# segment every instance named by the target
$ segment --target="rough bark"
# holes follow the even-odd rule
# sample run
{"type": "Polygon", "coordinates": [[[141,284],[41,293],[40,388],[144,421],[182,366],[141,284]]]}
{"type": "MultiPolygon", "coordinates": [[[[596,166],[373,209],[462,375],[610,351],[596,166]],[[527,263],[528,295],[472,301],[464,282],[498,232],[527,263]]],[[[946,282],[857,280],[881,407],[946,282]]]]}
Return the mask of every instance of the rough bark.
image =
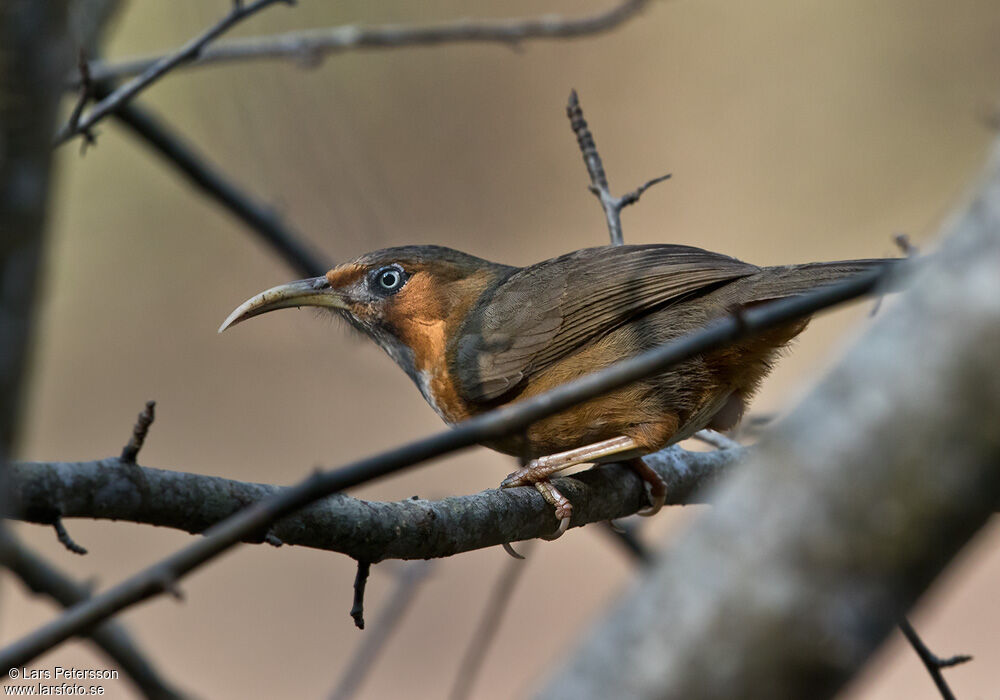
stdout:
{"type": "MultiPolygon", "coordinates": [[[[550,509],[535,489],[526,487],[430,501],[414,499],[393,503],[367,502],[341,494],[326,498],[277,523],[269,533],[284,543],[342,552],[360,560],[375,562],[388,558],[411,559],[439,557],[550,533],[557,525],[550,509]]],[[[282,487],[137,466],[112,458],[82,463],[14,463],[9,474],[13,511],[25,520],[47,524],[58,517],[79,517],[124,520],[200,533],[248,505],[278,493],[282,487]]],[[[556,481],[574,505],[574,525],[627,516],[648,503],[642,483],[627,466],[607,465],[556,481]]],[[[742,449],[708,452],[688,452],[674,446],[646,459],[668,480],[668,504],[698,503],[697,487],[714,481],[745,455],[742,449]]],[[[262,542],[266,533],[259,533],[251,542],[262,542]]]]}

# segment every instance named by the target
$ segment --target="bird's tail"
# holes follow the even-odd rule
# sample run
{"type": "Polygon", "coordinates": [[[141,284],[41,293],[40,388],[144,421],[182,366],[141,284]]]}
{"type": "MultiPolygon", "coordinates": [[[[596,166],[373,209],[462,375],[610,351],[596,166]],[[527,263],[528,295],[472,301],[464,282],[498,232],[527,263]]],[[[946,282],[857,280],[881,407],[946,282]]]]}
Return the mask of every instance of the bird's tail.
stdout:
{"type": "Polygon", "coordinates": [[[896,265],[902,259],[888,258],[809,263],[785,266],[765,267],[760,272],[740,281],[747,285],[743,291],[745,302],[754,303],[797,295],[844,280],[867,271],[883,267],[896,265]]]}

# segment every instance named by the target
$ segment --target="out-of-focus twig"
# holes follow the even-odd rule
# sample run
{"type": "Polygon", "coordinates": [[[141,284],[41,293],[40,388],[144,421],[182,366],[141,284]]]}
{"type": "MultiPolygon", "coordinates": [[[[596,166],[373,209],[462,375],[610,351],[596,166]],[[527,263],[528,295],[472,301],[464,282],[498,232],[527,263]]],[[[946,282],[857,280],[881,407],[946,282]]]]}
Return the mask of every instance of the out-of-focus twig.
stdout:
{"type": "Polygon", "coordinates": [[[501,574],[492,592],[479,624],[476,629],[459,666],[455,681],[449,696],[450,700],[464,700],[470,696],[476,678],[482,666],[490,647],[495,639],[504,615],[508,608],[517,584],[527,567],[527,555],[534,542],[526,542],[523,548],[524,559],[510,559],[505,561],[501,574]]]}
{"type": "MultiPolygon", "coordinates": [[[[241,1],[234,2],[230,12],[200,35],[169,55],[158,58],[142,70],[141,74],[125,83],[99,102],[84,115],[79,115],[74,109],[74,117],[60,129],[55,138],[56,146],[79,134],[88,132],[95,124],[118,109],[179,65],[195,60],[213,40],[243,20],[276,3],[292,4],[292,0],[257,0],[245,6],[241,1]]],[[[95,75],[90,70],[90,80],[103,80],[95,75]]]]}
{"type": "MultiPolygon", "coordinates": [[[[528,40],[573,38],[591,35],[611,30],[633,17],[648,4],[650,0],[625,0],[607,10],[578,18],[569,18],[556,15],[500,20],[463,20],[423,26],[389,25],[368,27],[351,25],[291,32],[282,35],[254,37],[229,41],[205,48],[195,60],[184,64],[190,67],[226,62],[266,59],[291,59],[305,65],[315,65],[328,55],[363,49],[386,49],[459,43],[497,43],[516,46],[528,40]]],[[[118,79],[143,73],[163,59],[157,56],[128,59],[118,62],[93,62],[90,67],[93,80],[118,79]]]]}
{"type": "Polygon", "coordinates": [[[432,571],[432,562],[423,559],[404,563],[398,575],[397,584],[391,597],[371,626],[363,641],[348,664],[331,696],[331,700],[348,700],[354,696],[371,670],[392,634],[399,626],[405,614],[409,609],[421,584],[432,571]]]}
{"type": "MultiPolygon", "coordinates": [[[[49,597],[64,607],[69,607],[90,597],[90,591],[88,587],[74,581],[21,543],[6,527],[0,530],[0,564],[11,571],[31,592],[49,597]]],[[[185,696],[166,683],[122,625],[117,622],[110,621],[103,624],[90,633],[90,637],[107,655],[136,685],[145,697],[156,700],[178,700],[185,696]]]]}

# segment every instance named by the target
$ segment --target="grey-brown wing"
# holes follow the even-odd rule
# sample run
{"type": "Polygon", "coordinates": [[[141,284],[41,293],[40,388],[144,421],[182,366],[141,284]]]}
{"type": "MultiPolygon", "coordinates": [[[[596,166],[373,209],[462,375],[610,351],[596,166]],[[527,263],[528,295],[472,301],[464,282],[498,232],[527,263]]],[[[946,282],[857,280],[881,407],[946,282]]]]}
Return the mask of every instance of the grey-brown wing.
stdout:
{"type": "Polygon", "coordinates": [[[759,272],[757,267],[726,256],[687,246],[650,245],[608,247],[585,249],[517,271],[480,303],[459,331],[450,361],[459,392],[466,400],[494,400],[518,385],[530,372],[540,370],[632,318],[720,284],[759,272]]]}

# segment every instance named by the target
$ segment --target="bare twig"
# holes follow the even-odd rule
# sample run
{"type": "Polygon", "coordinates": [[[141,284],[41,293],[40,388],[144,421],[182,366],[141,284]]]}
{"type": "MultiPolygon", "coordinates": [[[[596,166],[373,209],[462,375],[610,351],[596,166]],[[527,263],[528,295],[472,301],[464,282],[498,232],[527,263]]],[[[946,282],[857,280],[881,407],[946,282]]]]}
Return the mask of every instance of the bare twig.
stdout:
{"type": "MultiPolygon", "coordinates": [[[[0,564],[10,570],[31,592],[49,597],[65,608],[90,598],[90,591],[88,587],[73,580],[19,542],[7,528],[1,528],[0,533],[0,564]]],[[[178,700],[186,696],[173,688],[162,678],[146,656],[121,624],[110,620],[90,633],[90,637],[117,667],[132,680],[145,697],[155,700],[178,700]]]]}
{"type": "Polygon", "coordinates": [[[366,635],[331,695],[331,700],[348,700],[355,695],[375,663],[379,655],[409,609],[419,587],[432,570],[432,562],[418,560],[406,564],[399,573],[395,590],[366,635]]]}
{"type": "MultiPolygon", "coordinates": [[[[179,65],[190,62],[198,58],[208,44],[235,25],[265,8],[278,2],[292,4],[291,0],[258,0],[245,6],[240,2],[235,2],[229,13],[200,35],[172,53],[155,60],[136,77],[124,84],[98,103],[85,115],[69,122],[56,134],[55,143],[60,144],[79,134],[88,132],[95,124],[118,109],[179,65]]],[[[91,80],[103,80],[94,76],[91,70],[91,80]]]]}
{"type": "MultiPolygon", "coordinates": [[[[302,236],[284,222],[272,211],[244,192],[181,137],[151,113],[135,103],[124,104],[115,114],[118,121],[137,136],[154,151],[179,170],[192,185],[229,211],[261,237],[286,263],[303,276],[320,276],[333,266],[321,255],[306,244],[302,236]]],[[[98,96],[110,94],[110,88],[99,83],[94,90],[98,96]]]]}
{"type": "Polygon", "coordinates": [[[942,669],[961,664],[969,661],[973,658],[968,655],[957,655],[943,659],[937,656],[927,647],[908,620],[904,618],[899,624],[900,630],[911,645],[927,670],[941,695],[944,700],[955,700],[955,697],[941,673],[942,669]]]}
{"type": "Polygon", "coordinates": [[[763,304],[744,313],[740,323],[730,317],[719,318],[698,331],[531,398],[476,416],[434,435],[329,472],[319,472],[281,493],[252,505],[206,531],[205,536],[80,605],[0,651],[0,674],[13,666],[25,665],[44,651],[136,603],[165,592],[165,582],[175,580],[211,560],[254,533],[266,532],[274,522],[325,496],[406,469],[475,444],[513,434],[543,418],[740,339],[812,315],[821,310],[871,293],[891,277],[889,268],[883,268],[802,295],[763,304]]]}
{"type": "Polygon", "coordinates": [[[135,464],[137,456],[143,445],[149,429],[155,418],[155,401],[147,401],[143,410],[139,413],[131,435],[129,440],[122,450],[120,458],[124,463],[135,464]]]}
{"type": "MultiPolygon", "coordinates": [[[[505,561],[501,574],[492,592],[482,617],[460,663],[454,684],[449,696],[451,700],[464,700],[470,696],[476,678],[482,666],[490,647],[495,639],[504,615],[509,606],[516,586],[527,567],[527,561],[512,559],[505,561]]],[[[528,542],[524,548],[526,554],[533,543],[528,542]]]]}
{"type": "Polygon", "coordinates": [[[54,529],[56,533],[58,541],[68,550],[73,553],[80,555],[86,555],[89,551],[77,543],[73,539],[69,534],[60,518],[56,518],[52,523],[54,529]]]}
{"type": "Polygon", "coordinates": [[[650,187],[671,177],[667,174],[648,181],[635,190],[620,197],[611,196],[605,171],[593,137],[582,112],[577,93],[574,89],[570,95],[567,107],[567,115],[581,151],[591,180],[590,190],[598,199],[605,214],[612,245],[622,245],[624,241],[621,226],[621,210],[638,201],[642,194],[650,187]]]}
{"type": "Polygon", "coordinates": [[[367,582],[370,574],[371,562],[366,560],[357,560],[357,569],[353,587],[354,593],[352,607],[350,613],[357,628],[363,630],[365,626],[364,617],[364,596],[367,582]]]}
{"type": "Polygon", "coordinates": [[[90,145],[95,142],[94,133],[89,129],[79,129],[79,122],[85,106],[93,96],[93,83],[90,76],[89,67],[84,50],[80,48],[77,64],[80,77],[79,81],[80,85],[78,99],[68,119],[67,126],[70,130],[80,133],[84,138],[81,148],[81,153],[90,145]]]}
{"type": "MultiPolygon", "coordinates": [[[[460,43],[498,43],[516,47],[527,40],[572,38],[598,34],[615,28],[634,16],[648,4],[650,0],[626,0],[605,11],[577,18],[550,15],[534,18],[520,18],[501,20],[463,20],[423,26],[391,25],[369,27],[350,25],[235,40],[207,47],[194,61],[186,63],[186,67],[202,66],[222,62],[284,58],[309,66],[316,65],[329,55],[363,49],[387,49],[460,43]]],[[[118,79],[143,73],[163,59],[155,56],[129,59],[119,62],[96,62],[91,64],[91,74],[95,80],[118,79]]]]}

